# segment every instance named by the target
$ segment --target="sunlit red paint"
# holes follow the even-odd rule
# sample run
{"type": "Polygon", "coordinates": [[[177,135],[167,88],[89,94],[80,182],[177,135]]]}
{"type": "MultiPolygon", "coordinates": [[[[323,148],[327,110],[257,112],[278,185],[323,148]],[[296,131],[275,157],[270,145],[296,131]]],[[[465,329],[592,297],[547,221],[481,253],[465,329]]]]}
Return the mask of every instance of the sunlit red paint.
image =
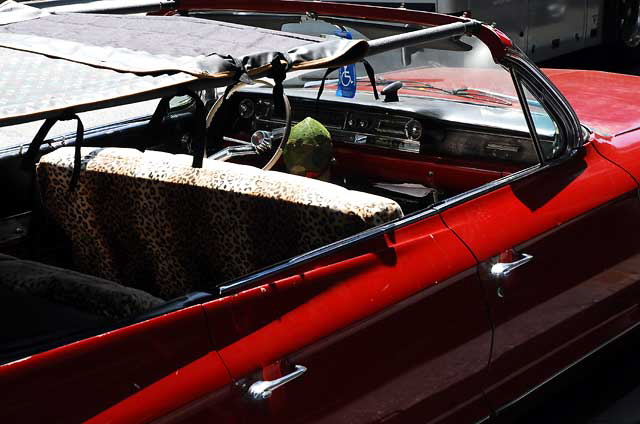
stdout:
{"type": "MultiPolygon", "coordinates": [[[[2,422],[78,421],[91,418],[92,423],[177,422],[355,422],[433,420],[456,423],[481,419],[542,382],[623,331],[638,323],[640,247],[634,236],[638,233],[640,149],[634,92],[624,88],[640,84],[636,79],[612,75],[551,70],[547,73],[573,105],[582,122],[595,130],[588,145],[567,162],[531,175],[476,198],[442,210],[352,247],[265,279],[246,291],[58,348],[0,367],[1,417],[2,422]],[[264,403],[252,404],[244,398],[246,385],[257,379],[270,379],[289,372],[296,363],[309,367],[308,374],[280,390],[264,403]],[[497,295],[498,282],[487,277],[488,265],[511,250],[535,256],[530,265],[500,283],[505,290],[502,297],[497,295]],[[491,318],[495,327],[493,357],[491,353],[491,318]]],[[[428,183],[430,170],[454,189],[466,190],[517,170],[465,164],[418,163],[400,154],[357,153],[342,145],[335,154],[356,171],[405,178],[408,169],[421,175],[415,181],[428,183]]],[[[357,6],[311,3],[319,13],[426,24],[441,24],[461,20],[449,16],[357,6]]],[[[180,8],[224,8],[301,12],[309,7],[308,1],[252,2],[184,0],[180,8]]],[[[480,36],[491,48],[497,59],[511,43],[500,32],[484,26],[480,36]]]]}

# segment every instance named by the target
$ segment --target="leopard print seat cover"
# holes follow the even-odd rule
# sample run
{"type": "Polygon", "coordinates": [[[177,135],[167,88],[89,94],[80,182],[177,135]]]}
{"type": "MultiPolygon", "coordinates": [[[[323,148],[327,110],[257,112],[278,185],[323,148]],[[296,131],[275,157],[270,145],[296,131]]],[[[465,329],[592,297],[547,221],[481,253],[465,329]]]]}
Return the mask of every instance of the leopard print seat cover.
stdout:
{"type": "Polygon", "coordinates": [[[61,303],[87,313],[116,320],[132,318],[163,304],[164,300],[153,296],[140,290],[91,276],[41,263],[23,260],[0,254],[0,284],[12,290],[44,298],[57,303],[61,303]]]}
{"type": "Polygon", "coordinates": [[[396,202],[382,197],[349,190],[329,183],[243,165],[207,160],[201,169],[191,168],[191,156],[122,148],[82,148],[82,169],[76,191],[68,191],[74,160],[74,148],[63,147],[42,157],[36,169],[43,203],[50,214],[70,238],[76,265],[81,271],[143,290],[165,299],[179,296],[192,291],[212,291],[217,284],[249,273],[402,216],[402,211],[396,202]]]}

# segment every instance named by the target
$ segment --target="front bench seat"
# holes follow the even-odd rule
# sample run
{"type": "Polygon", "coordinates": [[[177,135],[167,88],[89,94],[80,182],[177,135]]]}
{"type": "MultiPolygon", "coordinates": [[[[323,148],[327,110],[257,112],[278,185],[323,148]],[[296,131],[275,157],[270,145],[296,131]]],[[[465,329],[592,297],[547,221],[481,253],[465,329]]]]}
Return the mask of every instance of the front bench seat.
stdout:
{"type": "Polygon", "coordinates": [[[213,291],[216,284],[241,276],[402,216],[402,211],[396,202],[382,197],[353,191],[325,182],[238,164],[207,160],[201,169],[191,168],[191,156],[122,148],[82,148],[82,168],[77,188],[73,193],[68,191],[74,160],[74,148],[63,147],[42,157],[37,168],[42,201],[50,214],[71,239],[76,266],[82,271],[138,288],[163,298],[172,298],[194,291],[213,291]]]}

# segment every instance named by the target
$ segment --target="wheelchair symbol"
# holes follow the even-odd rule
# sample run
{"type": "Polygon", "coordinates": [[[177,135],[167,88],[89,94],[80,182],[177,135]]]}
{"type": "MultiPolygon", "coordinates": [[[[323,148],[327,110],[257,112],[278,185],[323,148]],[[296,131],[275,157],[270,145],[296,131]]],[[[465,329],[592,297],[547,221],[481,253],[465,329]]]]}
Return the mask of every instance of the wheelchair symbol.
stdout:
{"type": "Polygon", "coordinates": [[[348,86],[353,84],[354,82],[348,67],[343,67],[339,77],[340,81],[341,86],[348,86]]]}

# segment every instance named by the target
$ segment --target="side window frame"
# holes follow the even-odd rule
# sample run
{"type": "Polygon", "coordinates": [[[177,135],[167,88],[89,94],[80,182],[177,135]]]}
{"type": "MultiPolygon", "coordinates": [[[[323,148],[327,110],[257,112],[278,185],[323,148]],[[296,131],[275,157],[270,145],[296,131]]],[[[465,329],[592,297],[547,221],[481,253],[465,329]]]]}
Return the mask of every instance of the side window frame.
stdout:
{"type": "Polygon", "coordinates": [[[518,74],[515,68],[510,68],[510,71],[520,104],[533,142],[537,157],[538,157],[539,166],[545,166],[546,161],[535,125],[521,79],[518,74]]]}
{"type": "Polygon", "coordinates": [[[584,133],[577,116],[566,99],[542,71],[533,64],[524,54],[514,50],[509,52],[501,63],[510,70],[521,103],[527,120],[534,124],[524,93],[524,87],[538,100],[541,106],[557,126],[559,135],[564,145],[564,149],[551,158],[544,158],[543,151],[538,139],[537,132],[530,130],[542,157],[544,165],[559,163],[572,156],[581,148],[585,141],[584,133]]]}

